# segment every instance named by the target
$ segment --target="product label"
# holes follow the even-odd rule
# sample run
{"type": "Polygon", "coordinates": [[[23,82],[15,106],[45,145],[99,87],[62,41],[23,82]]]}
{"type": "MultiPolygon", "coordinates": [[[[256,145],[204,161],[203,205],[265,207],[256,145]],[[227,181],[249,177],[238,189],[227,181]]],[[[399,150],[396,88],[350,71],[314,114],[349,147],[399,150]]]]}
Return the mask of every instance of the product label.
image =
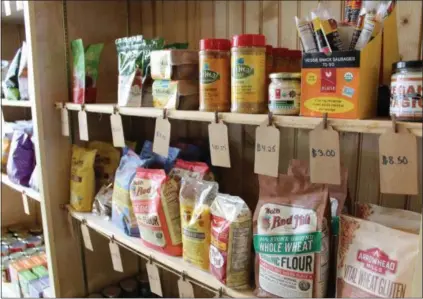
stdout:
{"type": "Polygon", "coordinates": [[[132,72],[128,74],[124,73],[120,73],[118,79],[118,106],[136,107],[141,107],[142,85],[142,70],[135,68],[132,72]]]}
{"type": "Polygon", "coordinates": [[[181,228],[180,210],[179,199],[179,184],[176,180],[170,179],[163,184],[161,196],[161,202],[168,228],[172,245],[178,245],[182,243],[181,228]]]}
{"type": "Polygon", "coordinates": [[[229,57],[213,58],[205,58],[200,59],[200,99],[202,110],[208,110],[223,111],[229,109],[230,104],[229,93],[229,80],[230,62],[229,57]]]}
{"type": "Polygon", "coordinates": [[[294,113],[298,113],[300,108],[300,102],[301,92],[299,83],[291,83],[293,84],[288,84],[284,87],[269,88],[269,110],[272,111],[279,110],[278,113],[287,114],[294,113]]]}
{"type": "Polygon", "coordinates": [[[171,55],[170,51],[156,51],[157,52],[153,54],[155,55],[151,55],[151,75],[153,79],[158,80],[169,80],[171,79],[172,71],[172,66],[170,62],[170,55],[171,55]]]}
{"type": "Polygon", "coordinates": [[[155,80],[152,87],[153,103],[153,107],[158,108],[176,109],[179,105],[178,98],[178,81],[159,80],[155,80]]]}
{"type": "Polygon", "coordinates": [[[396,76],[392,79],[391,84],[391,95],[390,110],[391,114],[396,114],[397,117],[418,118],[422,118],[423,105],[422,100],[422,89],[423,79],[420,73],[420,76],[402,75],[401,74],[396,76]]]}

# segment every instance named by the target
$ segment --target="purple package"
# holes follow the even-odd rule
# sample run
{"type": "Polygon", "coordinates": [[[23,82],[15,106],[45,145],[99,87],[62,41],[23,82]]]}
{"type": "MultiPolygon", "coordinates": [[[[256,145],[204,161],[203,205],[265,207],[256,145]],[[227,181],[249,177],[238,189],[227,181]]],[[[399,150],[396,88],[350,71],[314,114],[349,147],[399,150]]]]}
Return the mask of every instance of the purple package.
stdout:
{"type": "Polygon", "coordinates": [[[10,180],[15,183],[25,186],[29,186],[29,181],[35,167],[35,155],[34,146],[30,136],[26,133],[20,130],[15,130],[12,139],[10,147],[9,157],[7,163],[7,173],[10,180]]]}
{"type": "Polygon", "coordinates": [[[44,290],[50,286],[49,278],[48,276],[35,280],[31,281],[28,286],[29,293],[29,297],[32,298],[43,298],[43,294],[44,290]]]}

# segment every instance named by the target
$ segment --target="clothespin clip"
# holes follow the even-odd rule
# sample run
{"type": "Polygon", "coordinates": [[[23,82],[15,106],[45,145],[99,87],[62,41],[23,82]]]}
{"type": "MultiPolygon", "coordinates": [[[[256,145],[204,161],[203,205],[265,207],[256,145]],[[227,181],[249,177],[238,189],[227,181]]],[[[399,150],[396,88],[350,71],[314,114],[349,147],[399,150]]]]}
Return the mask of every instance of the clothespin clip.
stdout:
{"type": "Polygon", "coordinates": [[[163,110],[163,119],[166,119],[167,117],[167,110],[165,107],[163,110]]]}
{"type": "Polygon", "coordinates": [[[268,126],[272,126],[273,117],[273,113],[269,111],[268,114],[268,126]]]}
{"type": "Polygon", "coordinates": [[[187,276],[185,271],[182,271],[181,274],[182,280],[185,281],[187,276]]]}
{"type": "Polygon", "coordinates": [[[394,133],[397,133],[398,132],[397,128],[397,124],[396,115],[394,114],[391,115],[392,119],[392,126],[394,133]]]}
{"type": "Polygon", "coordinates": [[[219,298],[222,298],[223,296],[224,290],[223,292],[223,287],[221,287],[220,289],[219,287],[218,294],[219,298]]]}
{"type": "Polygon", "coordinates": [[[85,109],[85,105],[83,102],[81,105],[81,111],[84,111],[85,109]]]}
{"type": "Polygon", "coordinates": [[[118,114],[119,113],[119,109],[117,105],[114,105],[113,108],[113,114],[118,114]]]}
{"type": "Polygon", "coordinates": [[[214,114],[215,118],[215,123],[219,123],[219,120],[218,113],[219,112],[215,111],[215,116],[214,114]]]}
{"type": "Polygon", "coordinates": [[[153,264],[153,258],[151,254],[149,257],[149,263],[152,264],[153,264]]]}
{"type": "Polygon", "coordinates": [[[82,224],[86,225],[87,222],[85,218],[84,217],[81,221],[81,225],[82,224]]]}
{"type": "Polygon", "coordinates": [[[115,239],[113,234],[110,239],[111,242],[114,243],[115,243],[115,239]]]}
{"type": "Polygon", "coordinates": [[[326,131],[328,124],[328,113],[324,113],[323,116],[323,127],[326,131]]]}

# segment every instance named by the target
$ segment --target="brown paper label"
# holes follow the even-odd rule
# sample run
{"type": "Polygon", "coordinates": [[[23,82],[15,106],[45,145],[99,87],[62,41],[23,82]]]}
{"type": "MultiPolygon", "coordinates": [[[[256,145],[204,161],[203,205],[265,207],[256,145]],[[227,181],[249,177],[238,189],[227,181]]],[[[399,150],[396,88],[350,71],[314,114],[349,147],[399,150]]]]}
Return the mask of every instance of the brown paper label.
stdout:
{"type": "Polygon", "coordinates": [[[125,147],[124,131],[123,130],[122,119],[120,115],[118,114],[112,114],[110,117],[112,134],[113,144],[116,147],[125,147]]]}
{"type": "Polygon", "coordinates": [[[161,284],[160,277],[158,269],[156,265],[152,263],[147,263],[146,266],[149,281],[151,292],[161,297],[163,297],[161,284]]]}
{"type": "Polygon", "coordinates": [[[211,157],[211,162],[213,166],[224,167],[231,167],[230,161],[230,157],[228,135],[228,130],[226,125],[222,122],[217,123],[213,122],[214,123],[209,124],[208,128],[210,149],[211,157]]]}
{"type": "Polygon", "coordinates": [[[88,129],[87,113],[84,111],[79,111],[78,114],[79,133],[79,134],[81,142],[82,141],[87,141],[89,140],[88,129]]]}
{"type": "Polygon", "coordinates": [[[179,294],[180,298],[195,298],[194,293],[193,287],[191,283],[181,278],[178,280],[178,284],[179,294]]]}
{"type": "Polygon", "coordinates": [[[62,135],[64,136],[68,136],[70,135],[69,130],[69,121],[68,112],[66,108],[64,107],[62,108],[61,109],[61,122],[62,128],[61,126],[62,135]]]}
{"type": "Polygon", "coordinates": [[[85,224],[81,224],[81,230],[85,247],[89,250],[94,252],[92,242],[90,236],[89,230],[87,225],[85,224]]]}
{"type": "Polygon", "coordinates": [[[379,137],[379,153],[380,175],[380,189],[382,193],[417,195],[418,193],[418,174],[417,141],[416,137],[400,125],[397,125],[398,129],[396,134],[391,127],[379,137]]]}
{"type": "Polygon", "coordinates": [[[30,215],[29,203],[28,202],[28,197],[24,191],[22,194],[22,198],[23,206],[25,214],[30,215]]]}
{"type": "Polygon", "coordinates": [[[267,122],[257,127],[256,130],[255,154],[254,171],[256,174],[260,174],[274,177],[278,177],[279,161],[279,151],[280,133],[279,129],[274,126],[268,126],[267,122]]]}
{"type": "Polygon", "coordinates": [[[322,123],[309,133],[310,167],[310,179],[312,183],[318,183],[339,185],[341,184],[340,157],[340,152],[339,135],[330,125],[325,130],[322,123]]]}
{"type": "Polygon", "coordinates": [[[109,245],[110,251],[113,267],[114,270],[118,272],[124,272],[123,270],[123,266],[119,248],[118,244],[117,244],[114,242],[110,241],[109,245]]]}
{"type": "Polygon", "coordinates": [[[153,152],[165,157],[168,157],[169,146],[170,142],[171,127],[170,122],[166,119],[161,118],[163,117],[158,117],[156,120],[155,131],[154,135],[153,148],[153,152]]]}

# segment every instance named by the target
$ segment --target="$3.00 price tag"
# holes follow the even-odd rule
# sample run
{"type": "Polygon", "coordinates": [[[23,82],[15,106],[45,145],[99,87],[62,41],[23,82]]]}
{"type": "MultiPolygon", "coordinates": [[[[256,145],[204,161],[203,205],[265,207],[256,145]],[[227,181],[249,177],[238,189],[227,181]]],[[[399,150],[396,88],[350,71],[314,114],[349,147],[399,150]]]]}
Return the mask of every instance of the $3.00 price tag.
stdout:
{"type": "Polygon", "coordinates": [[[211,157],[212,166],[225,167],[231,168],[230,157],[228,135],[228,129],[226,125],[222,122],[216,123],[214,122],[208,125],[209,140],[211,157]]]}
{"type": "Polygon", "coordinates": [[[30,211],[29,206],[28,197],[26,193],[24,192],[22,192],[22,198],[24,210],[25,214],[30,215],[30,211]]]}
{"type": "Polygon", "coordinates": [[[181,277],[178,281],[178,286],[179,294],[180,298],[195,298],[194,293],[193,287],[191,283],[187,281],[182,278],[181,277]]]}
{"type": "Polygon", "coordinates": [[[61,109],[61,126],[62,124],[61,131],[63,136],[69,136],[69,119],[68,112],[67,108],[63,107],[61,109]]]}
{"type": "Polygon", "coordinates": [[[89,139],[88,130],[88,126],[87,115],[86,111],[82,110],[78,112],[78,116],[79,132],[79,136],[81,141],[88,141],[89,139]]]}
{"type": "Polygon", "coordinates": [[[418,193],[417,141],[416,137],[405,128],[400,125],[397,125],[397,133],[394,132],[393,128],[388,129],[379,137],[379,153],[380,175],[380,188],[382,193],[417,195],[418,193]]]}
{"type": "Polygon", "coordinates": [[[163,117],[158,117],[156,120],[154,137],[153,146],[153,152],[162,156],[167,157],[168,157],[169,148],[170,140],[171,127],[170,123],[167,118],[163,120],[163,117]]]}
{"type": "Polygon", "coordinates": [[[340,151],[339,136],[337,132],[329,125],[325,130],[323,122],[310,132],[309,137],[310,163],[310,179],[312,183],[318,183],[340,185],[341,181],[340,151]]]}
{"type": "Polygon", "coordinates": [[[124,272],[123,270],[123,266],[121,257],[119,247],[115,242],[111,241],[110,241],[109,245],[110,251],[113,267],[114,270],[118,272],[124,272]]]}
{"type": "Polygon", "coordinates": [[[124,131],[123,130],[122,119],[120,115],[121,114],[115,114],[115,113],[110,116],[112,135],[113,141],[113,145],[116,147],[125,147],[124,131]]]}
{"type": "Polygon", "coordinates": [[[274,177],[278,177],[279,163],[279,150],[280,134],[279,129],[272,125],[268,127],[268,123],[266,122],[257,127],[256,130],[255,154],[254,171],[256,174],[260,174],[274,177]]]}
{"type": "Polygon", "coordinates": [[[82,225],[81,223],[81,230],[85,247],[89,250],[94,252],[92,242],[90,236],[89,230],[87,225],[83,223],[82,225]]]}
{"type": "Polygon", "coordinates": [[[146,266],[149,281],[151,292],[161,297],[163,297],[162,289],[161,284],[159,272],[157,266],[153,263],[147,263],[146,266]]]}

